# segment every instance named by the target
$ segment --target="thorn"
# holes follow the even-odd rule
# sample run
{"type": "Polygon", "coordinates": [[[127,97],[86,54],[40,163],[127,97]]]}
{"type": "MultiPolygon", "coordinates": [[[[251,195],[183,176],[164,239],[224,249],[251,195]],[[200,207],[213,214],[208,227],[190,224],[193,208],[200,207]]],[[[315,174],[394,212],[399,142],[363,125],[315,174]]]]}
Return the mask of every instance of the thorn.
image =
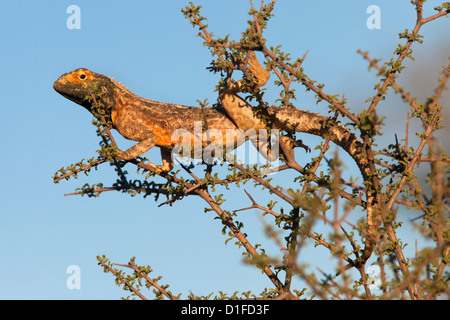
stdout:
{"type": "Polygon", "coordinates": [[[304,55],[301,60],[303,62],[304,61],[306,57],[309,52],[309,48],[304,55]]]}

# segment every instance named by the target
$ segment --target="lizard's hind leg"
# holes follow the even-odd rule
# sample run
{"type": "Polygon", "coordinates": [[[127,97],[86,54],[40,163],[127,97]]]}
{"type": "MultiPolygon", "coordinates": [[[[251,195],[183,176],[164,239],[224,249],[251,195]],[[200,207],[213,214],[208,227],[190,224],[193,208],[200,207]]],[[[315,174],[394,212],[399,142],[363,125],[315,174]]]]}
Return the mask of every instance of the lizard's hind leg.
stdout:
{"type": "MultiPolygon", "coordinates": [[[[281,154],[285,155],[284,159],[289,158],[294,159],[294,148],[301,147],[307,152],[311,152],[311,148],[304,144],[303,144],[302,140],[296,140],[289,136],[284,135],[280,135],[279,140],[272,143],[270,141],[267,137],[262,137],[264,139],[251,140],[253,144],[258,150],[263,157],[267,160],[271,161],[275,161],[281,154]]],[[[261,136],[257,137],[261,138],[261,136]]]]}

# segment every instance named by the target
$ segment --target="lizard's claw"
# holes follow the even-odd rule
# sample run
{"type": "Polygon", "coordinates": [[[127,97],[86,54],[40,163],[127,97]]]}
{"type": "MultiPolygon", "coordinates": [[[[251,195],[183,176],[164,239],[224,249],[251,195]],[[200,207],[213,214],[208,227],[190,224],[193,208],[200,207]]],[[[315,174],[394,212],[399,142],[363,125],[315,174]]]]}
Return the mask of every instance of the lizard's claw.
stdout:
{"type": "Polygon", "coordinates": [[[172,167],[171,167],[164,165],[156,165],[152,163],[148,162],[147,166],[151,167],[151,171],[150,169],[145,170],[150,172],[146,175],[145,180],[146,180],[150,177],[155,175],[159,175],[167,173],[171,171],[172,167]]]}
{"type": "Polygon", "coordinates": [[[311,148],[308,146],[304,144],[303,144],[302,140],[295,140],[294,143],[294,147],[302,147],[307,153],[311,152],[311,148]]]}
{"type": "Polygon", "coordinates": [[[167,173],[168,171],[163,169],[162,166],[154,166],[154,169],[147,174],[145,178],[146,181],[149,177],[150,177],[154,175],[159,175],[163,173],[167,173]]]}

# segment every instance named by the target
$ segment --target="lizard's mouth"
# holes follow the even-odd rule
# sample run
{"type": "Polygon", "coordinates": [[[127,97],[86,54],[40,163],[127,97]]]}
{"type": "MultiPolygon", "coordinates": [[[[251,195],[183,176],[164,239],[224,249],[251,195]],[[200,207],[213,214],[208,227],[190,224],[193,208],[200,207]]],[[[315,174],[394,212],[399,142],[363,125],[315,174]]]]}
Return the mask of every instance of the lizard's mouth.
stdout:
{"type": "Polygon", "coordinates": [[[63,82],[59,80],[62,78],[60,78],[54,82],[53,87],[55,91],[62,95],[66,98],[70,99],[70,96],[65,93],[67,89],[66,87],[65,89],[63,82]]]}
{"type": "Polygon", "coordinates": [[[79,100],[75,95],[75,92],[71,91],[66,82],[63,75],[54,82],[53,86],[54,90],[60,94],[64,97],[78,104],[81,104],[79,100]]]}
{"type": "Polygon", "coordinates": [[[62,75],[54,82],[53,86],[54,90],[63,95],[64,95],[64,89],[63,91],[64,86],[66,83],[65,78],[64,80],[65,76],[66,75],[62,75]]]}

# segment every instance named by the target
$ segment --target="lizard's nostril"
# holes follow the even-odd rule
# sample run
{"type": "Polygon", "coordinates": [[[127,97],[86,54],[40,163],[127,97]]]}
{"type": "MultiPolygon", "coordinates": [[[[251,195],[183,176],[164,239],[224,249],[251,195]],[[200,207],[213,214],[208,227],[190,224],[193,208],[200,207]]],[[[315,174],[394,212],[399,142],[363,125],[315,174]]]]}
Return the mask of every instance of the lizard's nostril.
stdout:
{"type": "Polygon", "coordinates": [[[53,85],[53,87],[57,92],[60,83],[59,80],[59,79],[55,81],[53,85]]]}

